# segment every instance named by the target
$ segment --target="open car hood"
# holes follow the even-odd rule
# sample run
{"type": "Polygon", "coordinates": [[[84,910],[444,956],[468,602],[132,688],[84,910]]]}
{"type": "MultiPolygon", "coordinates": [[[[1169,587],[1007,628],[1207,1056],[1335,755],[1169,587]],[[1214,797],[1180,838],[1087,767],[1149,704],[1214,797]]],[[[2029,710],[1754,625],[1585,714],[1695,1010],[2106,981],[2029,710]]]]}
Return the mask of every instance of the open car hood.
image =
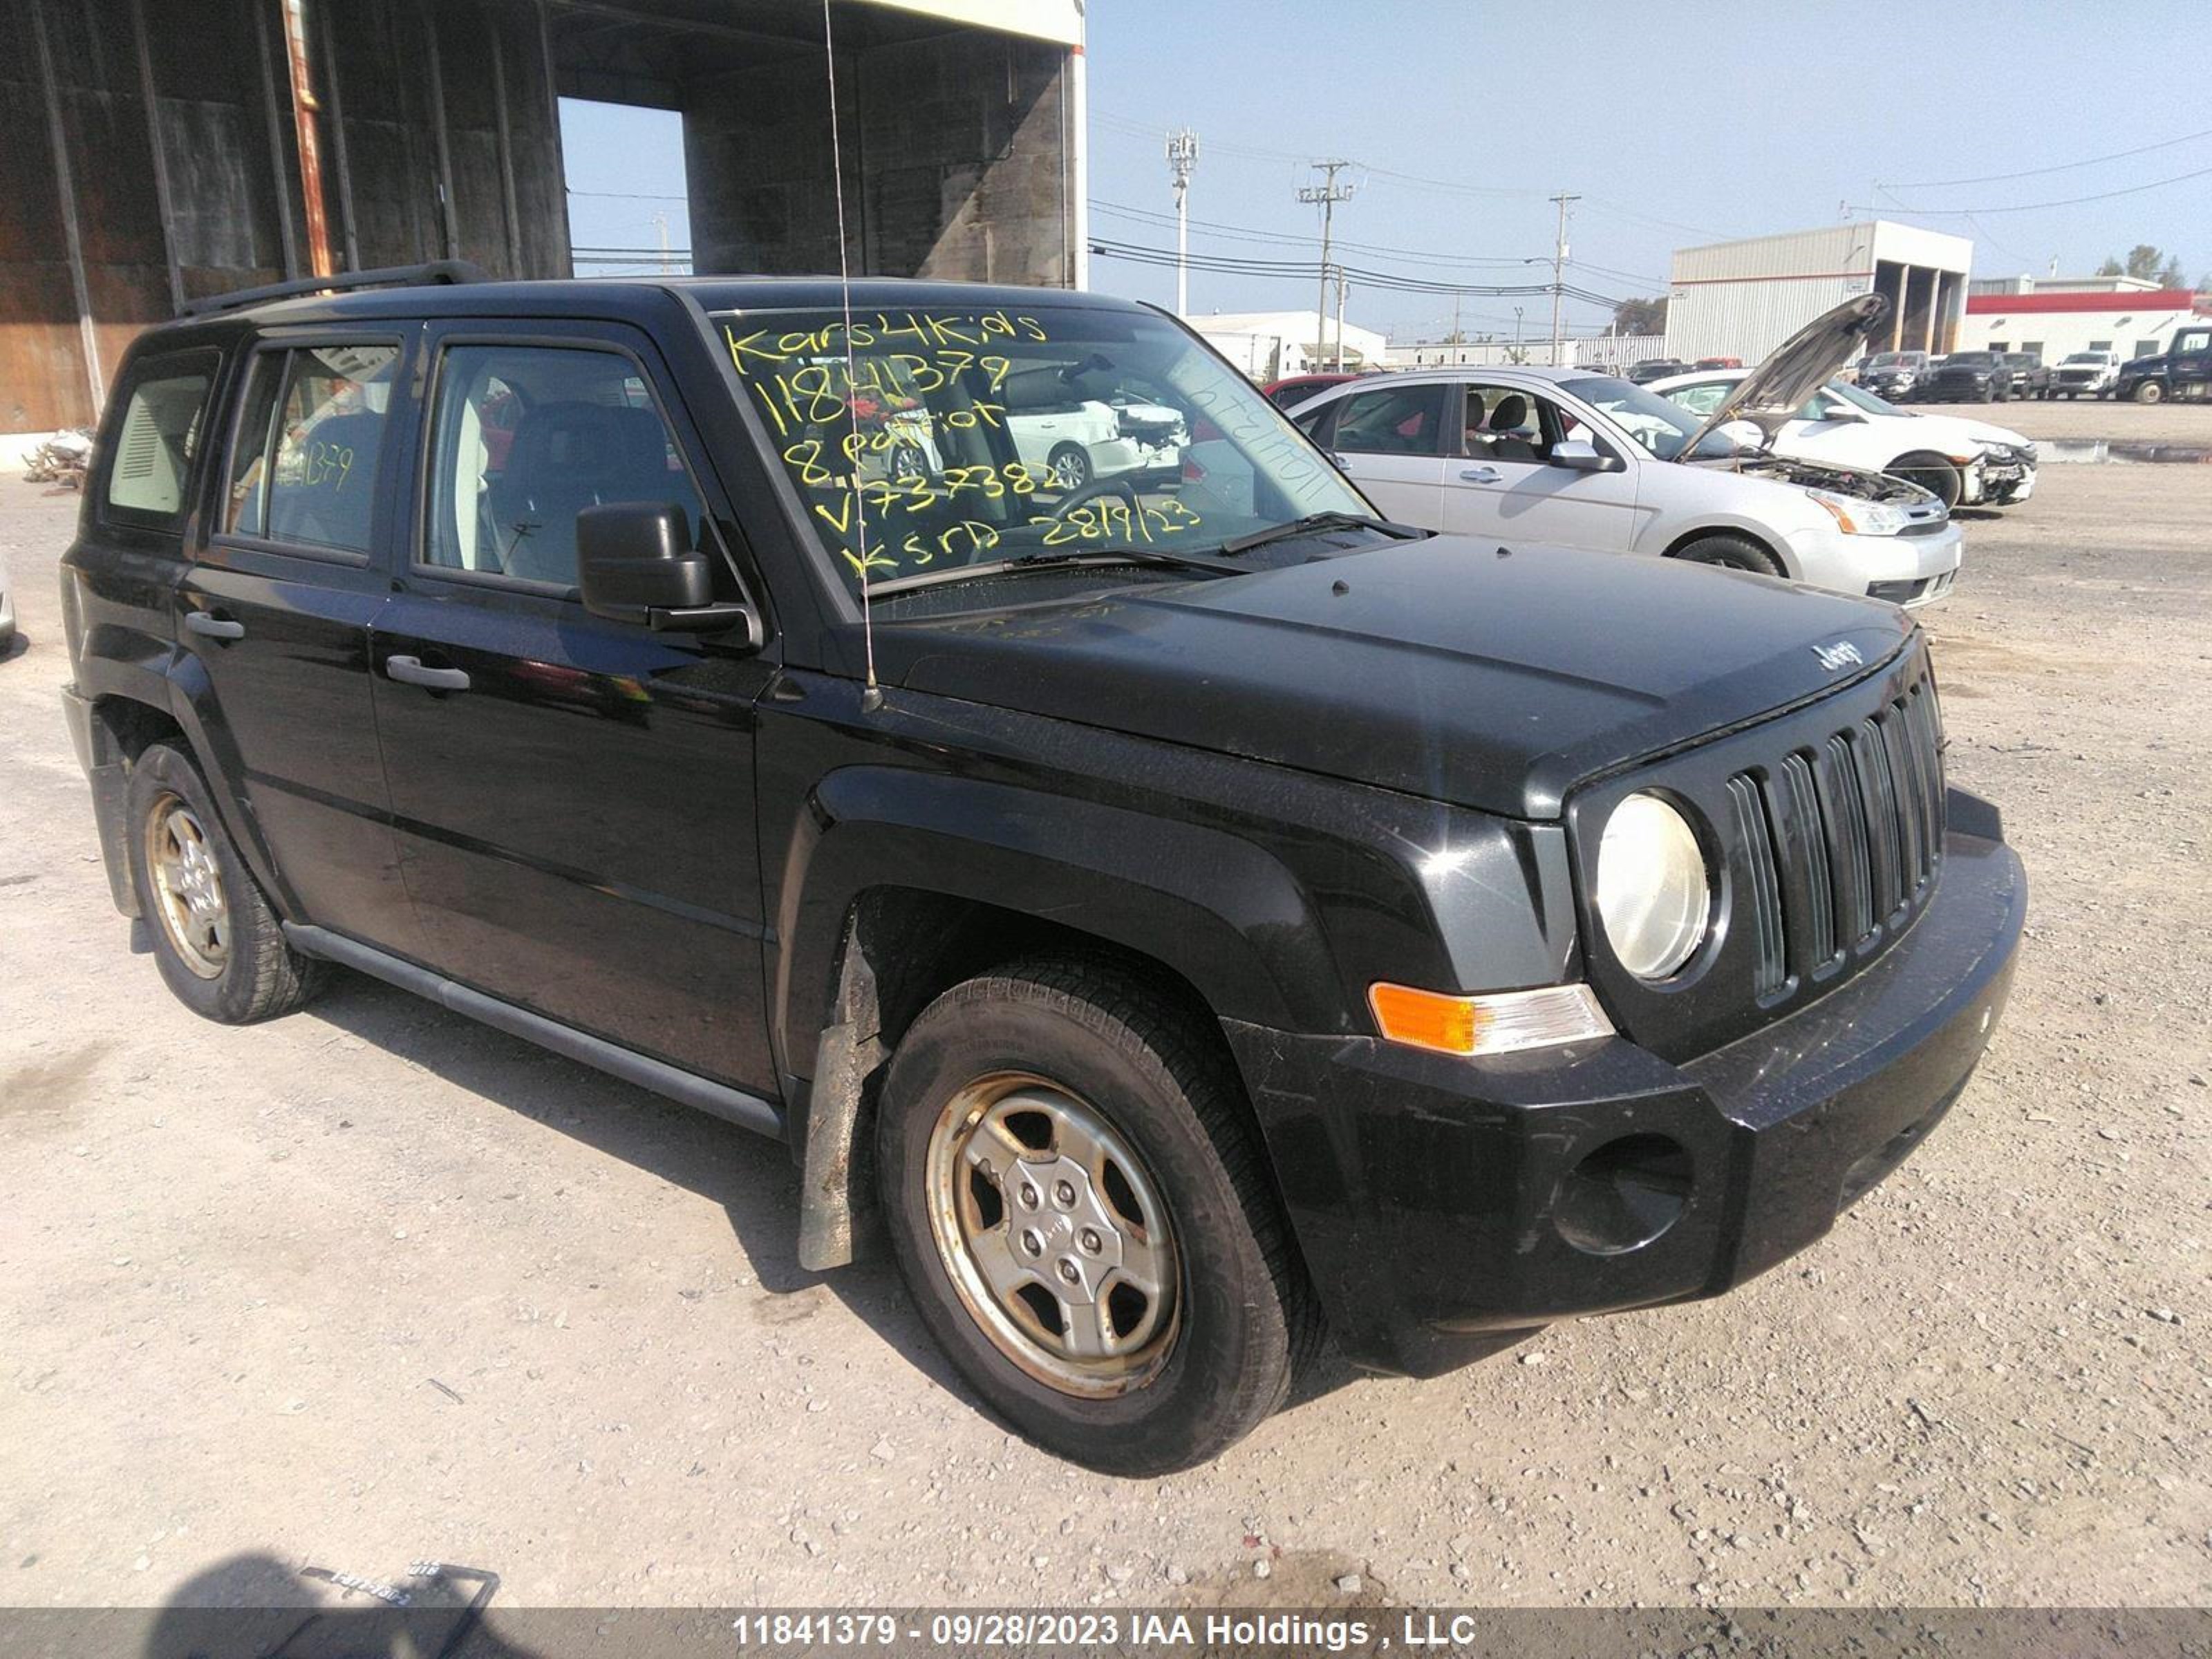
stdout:
{"type": "Polygon", "coordinates": [[[1870,292],[1843,302],[1800,330],[1735,385],[1680,453],[1692,455],[1706,436],[1732,420],[1747,420],[1759,426],[1770,447],[1779,430],[1813,394],[1856,355],[1889,310],[1886,297],[1870,292]]]}

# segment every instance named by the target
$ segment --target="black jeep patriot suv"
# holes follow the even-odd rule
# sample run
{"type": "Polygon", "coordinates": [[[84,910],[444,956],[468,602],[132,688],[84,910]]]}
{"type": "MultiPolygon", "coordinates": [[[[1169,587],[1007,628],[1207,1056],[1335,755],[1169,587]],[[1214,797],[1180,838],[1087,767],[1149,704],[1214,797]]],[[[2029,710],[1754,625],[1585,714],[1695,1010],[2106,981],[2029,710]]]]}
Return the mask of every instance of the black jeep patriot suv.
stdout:
{"type": "Polygon", "coordinates": [[[933,1333],[988,1402],[1046,1446],[1102,1470],[1157,1474],[1214,1455],[1268,1415],[1326,1332],[1364,1368],[1432,1376],[1554,1318],[1715,1295],[1807,1245],[1907,1153],[1963,1090],[2008,992],[2026,894],[1994,808],[1945,786],[1939,703],[1923,635],[1905,612],[1738,573],[1425,534],[1389,524],[1231,366],[1166,315],[1100,295],[914,283],[763,279],[438,284],[242,296],[143,336],[119,374],[63,580],[74,680],[66,701],[118,908],[143,921],[170,988],[210,1018],[248,1022],[301,1006],[329,963],[362,971],[788,1144],[802,1172],[801,1259],[826,1268],[886,1239],[933,1333]]]}

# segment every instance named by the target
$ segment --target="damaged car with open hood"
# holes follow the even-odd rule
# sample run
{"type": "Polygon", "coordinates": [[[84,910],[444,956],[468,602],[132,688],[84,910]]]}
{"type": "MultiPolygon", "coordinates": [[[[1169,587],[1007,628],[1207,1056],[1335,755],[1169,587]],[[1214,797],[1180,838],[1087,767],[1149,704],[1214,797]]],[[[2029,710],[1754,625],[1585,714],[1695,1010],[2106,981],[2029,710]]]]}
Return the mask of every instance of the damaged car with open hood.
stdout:
{"type": "MultiPolygon", "coordinates": [[[[128,349],[62,570],[69,720],[115,903],[146,942],[143,971],[210,1021],[242,1024],[301,1008],[335,969],[366,975],[782,1143],[797,1170],[796,1260],[817,1272],[885,1252],[973,1395],[1045,1447],[1125,1476],[1189,1467],[1260,1427],[1326,1344],[1367,1370],[1433,1376],[1554,1320],[1716,1296],[1809,1245],[1925,1139],[1967,1086],[2008,996],[2027,894],[1995,807],[1948,785],[1936,674],[1920,626],[1899,608],[1756,576],[1551,546],[1534,514],[1452,537],[1387,520],[1238,371],[1174,317],[1098,294],[926,282],[762,276],[501,283],[445,266],[313,279],[205,301],[128,349]],[[1039,459],[1019,422],[1070,403],[1127,411],[1182,465],[1076,478],[1039,459]]],[[[1485,432],[1537,431],[1568,479],[1702,476],[1577,394],[1588,435],[1516,424],[1484,388],[1485,432]]],[[[1729,451],[1713,479],[1800,497],[1846,542],[1940,542],[1854,527],[1875,504],[1729,451]]]]}
{"type": "Polygon", "coordinates": [[[1577,368],[1506,366],[1420,370],[1338,388],[1297,408],[1293,418],[1385,514],[1413,525],[1486,539],[1526,540],[1757,572],[1914,607],[1948,594],[1961,563],[1964,536],[1941,498],[1913,481],[1778,453],[1774,441],[1805,403],[1877,331],[1887,302],[1870,294],[1844,303],[1802,330],[1699,416],[1630,380],[1577,368]]]}

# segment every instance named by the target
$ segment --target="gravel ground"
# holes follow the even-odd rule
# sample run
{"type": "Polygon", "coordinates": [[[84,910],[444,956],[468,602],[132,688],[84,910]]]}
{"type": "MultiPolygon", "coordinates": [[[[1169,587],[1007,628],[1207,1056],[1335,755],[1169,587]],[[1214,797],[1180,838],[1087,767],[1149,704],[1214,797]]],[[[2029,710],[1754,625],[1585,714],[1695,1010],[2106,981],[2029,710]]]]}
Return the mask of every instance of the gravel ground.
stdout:
{"type": "MultiPolygon", "coordinates": [[[[1054,1462],[1004,1431],[950,1378],[882,1266],[811,1277],[794,1264],[794,1181],[784,1152],[366,981],[347,978],[308,1014],[248,1030],[202,1024],[170,998],[110,907],[54,691],[65,676],[51,568],[76,503],[0,482],[0,547],[13,558],[27,641],[0,670],[0,1604],[127,1603],[295,1596],[308,1564],[388,1580],[424,1556],[496,1570],[504,1604],[899,1602],[2012,1603],[2212,1605],[2212,1298],[2207,1296],[2211,767],[2203,696],[2212,658],[2212,467],[2052,466],[2027,508],[1972,520],[1968,568],[1952,602],[1928,617],[1947,694],[1954,779],[2000,801],[2034,884],[2030,937],[2012,1005],[1977,1081],[1928,1146],[1810,1251],[1723,1301],[1555,1328],[1514,1352],[1432,1383],[1359,1380],[1337,1369],[1215,1466],[1158,1483],[1116,1483],[1054,1462]]],[[[2104,436],[2104,417],[2147,412],[2088,404],[2074,432],[2104,436]]]]}
{"type": "Polygon", "coordinates": [[[2102,439],[2118,441],[2212,445],[2212,407],[2203,404],[2143,405],[2106,400],[2014,401],[2004,404],[1910,404],[1909,411],[1962,416],[2005,427],[2033,439],[2065,438],[2102,439]]]}

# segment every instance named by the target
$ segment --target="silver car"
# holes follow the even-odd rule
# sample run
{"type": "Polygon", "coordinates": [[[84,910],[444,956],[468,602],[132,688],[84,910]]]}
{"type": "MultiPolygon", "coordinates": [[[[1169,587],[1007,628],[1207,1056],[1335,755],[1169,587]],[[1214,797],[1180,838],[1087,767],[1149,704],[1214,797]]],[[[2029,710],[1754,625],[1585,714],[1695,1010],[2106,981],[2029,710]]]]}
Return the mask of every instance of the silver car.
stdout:
{"type": "Polygon", "coordinates": [[[1771,439],[1881,319],[1882,301],[1863,295],[1814,323],[1732,388],[1732,394],[1704,418],[1622,379],[1571,368],[1458,368],[1394,374],[1328,389],[1291,413],[1387,516],[1449,533],[1662,556],[1787,577],[1825,588],[1919,606],[1948,594],[1961,562],[1963,537],[1939,497],[1909,482],[1774,453],[1771,439]]]}

